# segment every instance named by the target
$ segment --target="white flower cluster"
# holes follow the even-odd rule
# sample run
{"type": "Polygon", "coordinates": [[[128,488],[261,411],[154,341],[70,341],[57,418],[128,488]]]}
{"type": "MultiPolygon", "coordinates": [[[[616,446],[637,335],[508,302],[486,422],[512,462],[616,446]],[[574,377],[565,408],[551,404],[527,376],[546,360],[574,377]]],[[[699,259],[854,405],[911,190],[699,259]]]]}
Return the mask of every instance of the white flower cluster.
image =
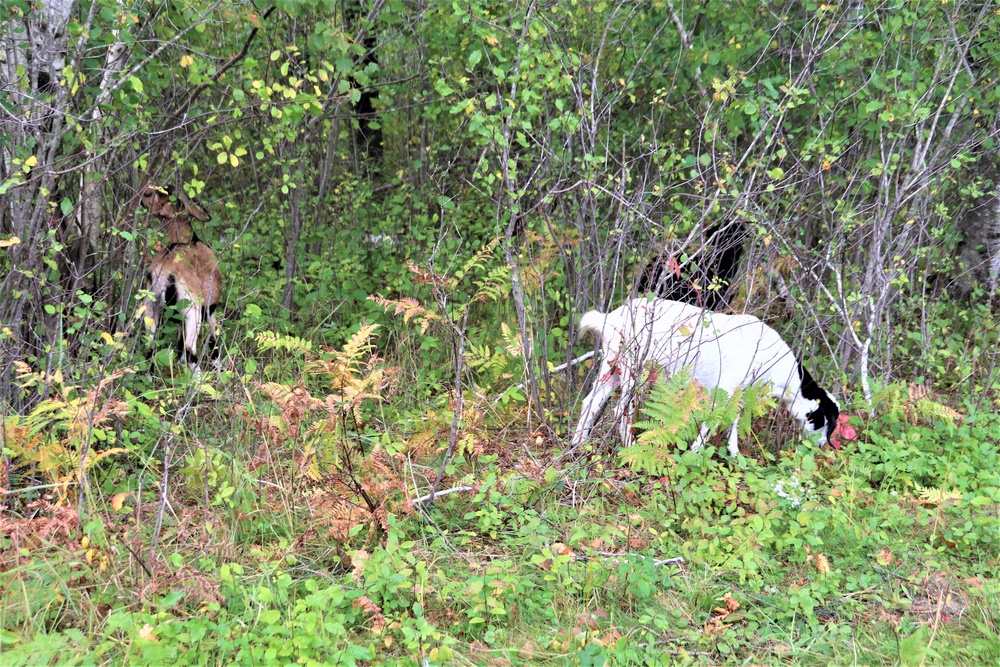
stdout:
{"type": "Polygon", "coordinates": [[[804,484],[800,481],[797,475],[793,473],[788,480],[778,480],[775,485],[774,491],[777,496],[787,501],[793,507],[797,508],[806,500],[811,498],[814,485],[810,480],[804,484]]]}

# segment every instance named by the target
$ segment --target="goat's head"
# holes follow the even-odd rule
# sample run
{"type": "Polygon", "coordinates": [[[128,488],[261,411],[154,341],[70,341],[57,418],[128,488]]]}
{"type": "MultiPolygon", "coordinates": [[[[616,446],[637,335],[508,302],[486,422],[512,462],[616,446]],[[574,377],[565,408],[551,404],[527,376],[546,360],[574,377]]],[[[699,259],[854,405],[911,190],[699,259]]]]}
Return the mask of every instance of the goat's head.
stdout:
{"type": "Polygon", "coordinates": [[[182,215],[189,215],[201,221],[208,221],[209,217],[199,206],[182,197],[176,197],[170,188],[166,188],[150,184],[144,189],[140,197],[142,205],[153,215],[164,220],[170,220],[182,215]]]}
{"type": "Polygon", "coordinates": [[[809,399],[816,407],[806,414],[806,429],[814,433],[820,433],[822,437],[822,444],[832,444],[835,431],[839,424],[840,410],[839,405],[833,397],[823,391],[823,395],[817,399],[809,399]]]}

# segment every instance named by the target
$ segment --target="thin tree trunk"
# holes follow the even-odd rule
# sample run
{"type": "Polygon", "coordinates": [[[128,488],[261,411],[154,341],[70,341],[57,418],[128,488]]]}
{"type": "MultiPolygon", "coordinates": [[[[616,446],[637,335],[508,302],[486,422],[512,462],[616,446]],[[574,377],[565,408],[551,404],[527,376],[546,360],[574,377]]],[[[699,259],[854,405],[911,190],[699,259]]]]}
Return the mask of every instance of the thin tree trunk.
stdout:
{"type": "Polygon", "coordinates": [[[115,41],[109,49],[105,61],[105,66],[100,85],[100,90],[90,116],[94,129],[95,139],[87,153],[88,161],[83,174],[81,192],[81,208],[80,237],[74,258],[75,272],[73,291],[77,288],[80,281],[91,282],[86,278],[91,268],[90,251],[97,247],[102,206],[101,188],[105,181],[103,157],[100,153],[106,144],[106,134],[102,125],[103,115],[102,108],[111,98],[111,87],[117,74],[121,73],[128,56],[128,50],[120,38],[118,30],[114,30],[115,41]]]}
{"type": "Polygon", "coordinates": [[[302,181],[302,175],[300,171],[292,182],[297,185],[292,191],[289,202],[290,214],[290,225],[288,237],[286,241],[285,260],[285,277],[286,281],[282,301],[282,307],[291,314],[294,306],[294,283],[297,272],[297,249],[302,229],[302,221],[300,213],[300,204],[301,190],[305,187],[302,181]]]}

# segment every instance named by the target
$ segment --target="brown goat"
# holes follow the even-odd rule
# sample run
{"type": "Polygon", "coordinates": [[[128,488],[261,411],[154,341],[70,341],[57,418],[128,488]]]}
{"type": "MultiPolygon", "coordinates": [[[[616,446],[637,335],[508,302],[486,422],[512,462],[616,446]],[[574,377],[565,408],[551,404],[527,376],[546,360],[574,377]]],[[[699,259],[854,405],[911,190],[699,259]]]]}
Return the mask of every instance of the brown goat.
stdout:
{"type": "Polygon", "coordinates": [[[214,353],[217,324],[214,313],[221,299],[222,275],[215,255],[211,248],[199,240],[190,223],[189,215],[206,222],[209,217],[194,205],[185,201],[182,211],[168,191],[156,186],[148,186],[141,195],[141,204],[154,216],[165,221],[163,227],[170,244],[153,258],[148,272],[149,290],[154,295],[145,300],[141,308],[144,322],[151,331],[155,331],[164,306],[173,306],[183,302],[180,312],[185,323],[180,335],[182,355],[194,369],[198,369],[198,355],[197,338],[202,322],[207,321],[210,327],[210,342],[214,353]]]}

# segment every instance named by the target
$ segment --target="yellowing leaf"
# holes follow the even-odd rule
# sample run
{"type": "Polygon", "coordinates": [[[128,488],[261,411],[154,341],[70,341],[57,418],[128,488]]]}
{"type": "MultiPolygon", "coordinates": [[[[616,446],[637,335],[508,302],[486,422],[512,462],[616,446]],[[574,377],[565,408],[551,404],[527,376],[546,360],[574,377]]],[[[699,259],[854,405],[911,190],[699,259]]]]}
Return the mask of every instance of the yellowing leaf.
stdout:
{"type": "Polygon", "coordinates": [[[0,248],[4,248],[19,244],[22,242],[18,236],[13,236],[6,239],[0,240],[0,248]]]}
{"type": "Polygon", "coordinates": [[[31,168],[37,165],[37,157],[33,155],[25,160],[24,165],[26,167],[31,168]]]}
{"type": "Polygon", "coordinates": [[[828,558],[822,553],[817,553],[815,556],[815,564],[817,569],[821,574],[828,575],[831,571],[831,567],[828,558]]]}
{"type": "Polygon", "coordinates": [[[114,340],[110,333],[106,332],[107,331],[102,331],[100,338],[107,344],[110,345],[114,345],[114,340]]]}
{"type": "Polygon", "coordinates": [[[120,512],[124,506],[124,502],[125,498],[130,494],[128,493],[120,493],[113,496],[111,503],[113,511],[120,512]]]}
{"type": "Polygon", "coordinates": [[[230,163],[233,167],[237,167],[239,163],[239,160],[235,154],[231,154],[229,155],[230,163]]]}
{"type": "Polygon", "coordinates": [[[90,541],[88,536],[83,536],[81,540],[81,546],[83,549],[87,549],[89,547],[90,541]]]}
{"type": "Polygon", "coordinates": [[[193,57],[189,55],[183,55],[180,61],[180,66],[183,68],[190,66],[194,61],[193,57]]]}
{"type": "Polygon", "coordinates": [[[139,634],[139,638],[149,641],[154,642],[159,641],[155,634],[151,625],[147,623],[140,629],[139,634]]]}

